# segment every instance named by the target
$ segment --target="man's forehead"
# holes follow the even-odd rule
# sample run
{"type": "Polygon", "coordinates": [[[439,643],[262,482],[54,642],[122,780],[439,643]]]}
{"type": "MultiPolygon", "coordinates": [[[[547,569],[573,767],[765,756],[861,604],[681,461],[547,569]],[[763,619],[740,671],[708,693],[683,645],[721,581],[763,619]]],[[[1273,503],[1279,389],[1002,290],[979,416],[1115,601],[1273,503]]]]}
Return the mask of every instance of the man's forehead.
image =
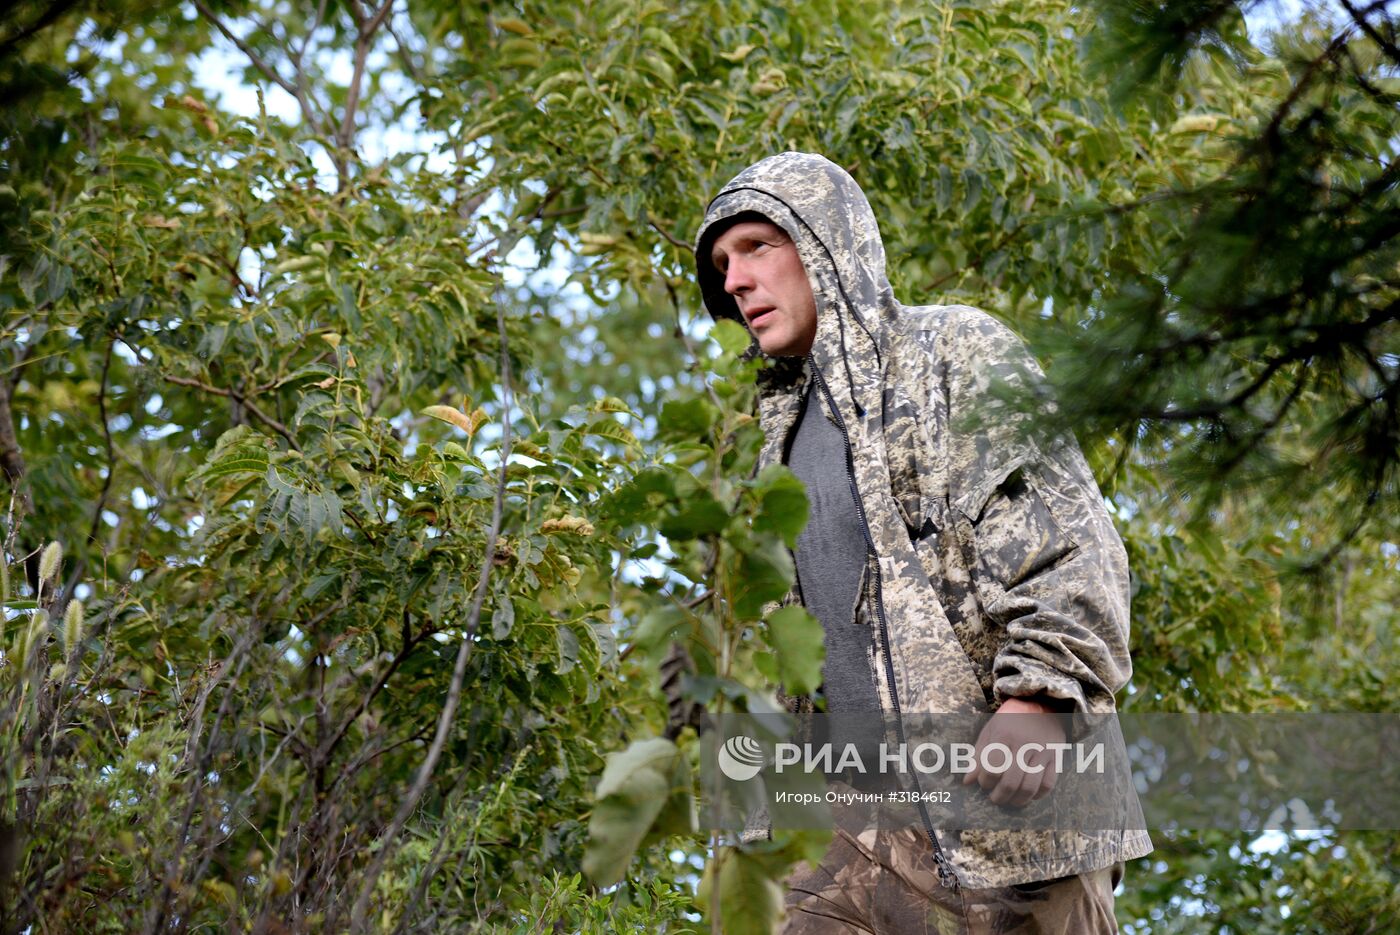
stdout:
{"type": "Polygon", "coordinates": [[[748,240],[778,237],[787,240],[789,235],[782,227],[761,216],[747,215],[739,218],[719,231],[712,240],[711,257],[721,255],[734,245],[748,240]]]}

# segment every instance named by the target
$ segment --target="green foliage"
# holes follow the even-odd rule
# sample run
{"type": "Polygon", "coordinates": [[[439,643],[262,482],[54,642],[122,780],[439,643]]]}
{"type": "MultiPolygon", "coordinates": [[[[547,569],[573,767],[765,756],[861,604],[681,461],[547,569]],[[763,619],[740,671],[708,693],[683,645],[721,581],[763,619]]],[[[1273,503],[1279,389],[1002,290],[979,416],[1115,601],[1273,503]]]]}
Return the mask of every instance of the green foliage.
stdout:
{"type": "MultiPolygon", "coordinates": [[[[228,927],[312,931],[695,931],[697,910],[726,931],[770,931],[788,869],[825,847],[820,834],[731,847],[694,837],[694,734],[666,739],[655,668],[676,641],[689,651],[685,698],[709,711],[772,709],[775,685],[804,692],[821,678],[821,627],[798,609],[772,611],[793,582],[790,549],[807,518],[805,492],[787,470],[751,471],[762,437],[752,412],[758,368],[736,323],[704,329],[687,243],[710,193],[738,168],[782,148],[819,150],[848,167],[873,199],[901,299],[981,304],[1024,332],[1041,355],[1111,501],[1134,564],[1134,680],[1122,702],[1139,710],[1394,709],[1397,552],[1395,546],[1394,91],[1389,48],[1357,24],[1308,19],[1261,44],[1241,29],[1238,4],[785,3],[395,4],[378,20],[360,5],[253,2],[186,7],[22,3],[0,38],[0,455],[7,485],[0,710],[2,788],[0,914],[38,932],[228,927]],[[216,48],[264,95],[241,115],[197,85],[194,58],[216,48]],[[456,688],[462,696],[434,769],[423,773],[437,725],[456,688]],[[400,834],[387,833],[420,773],[427,783],[400,834]],[[1085,70],[1085,37],[1109,69],[1085,70]]],[[[1260,850],[1236,835],[1170,837],[1131,873],[1119,913],[1136,930],[1335,931],[1394,913],[1394,836],[1326,834],[1260,850]]]]}
{"type": "Polygon", "coordinates": [[[1280,522],[1302,519],[1295,491],[1325,492],[1336,526],[1310,548],[1316,560],[1372,523],[1378,538],[1394,542],[1399,498],[1400,364],[1396,357],[1400,204],[1396,199],[1393,142],[1400,127],[1393,73],[1399,63],[1393,14],[1383,3],[1349,14],[1308,13],[1296,26],[1256,43],[1245,34],[1240,8],[1259,4],[1202,1],[1167,5],[1103,4],[1096,42],[1101,69],[1114,71],[1122,97],[1138,97],[1192,160],[1133,211],[1152,222],[1156,233],[1118,259],[1116,289],[1104,295],[1093,317],[1094,354],[1067,350],[1081,333],[1076,327],[1047,342],[1063,350],[1059,381],[1066,420],[1142,447],[1142,462],[1157,462],[1194,490],[1200,511],[1214,506],[1227,491],[1262,489],[1280,522]],[[1105,355],[1122,366],[1102,367],[1105,355]]]}
{"type": "Polygon", "coordinates": [[[595,792],[597,799],[590,822],[590,843],[583,863],[584,871],[600,885],[611,885],[623,878],[628,863],[646,835],[692,834],[698,831],[692,801],[692,783],[688,761],[674,743],[661,737],[632,743],[626,750],[611,755],[595,792]]]}
{"type": "Polygon", "coordinates": [[[776,653],[778,681],[794,694],[810,694],[820,686],[824,651],[820,624],[801,608],[793,606],[780,609],[768,617],[768,638],[776,653]]]}
{"type": "Polygon", "coordinates": [[[698,900],[701,905],[717,906],[721,930],[736,935],[760,935],[774,931],[782,908],[782,889],[765,870],[758,855],[735,848],[726,848],[719,852],[708,868],[698,892],[698,900]]]}

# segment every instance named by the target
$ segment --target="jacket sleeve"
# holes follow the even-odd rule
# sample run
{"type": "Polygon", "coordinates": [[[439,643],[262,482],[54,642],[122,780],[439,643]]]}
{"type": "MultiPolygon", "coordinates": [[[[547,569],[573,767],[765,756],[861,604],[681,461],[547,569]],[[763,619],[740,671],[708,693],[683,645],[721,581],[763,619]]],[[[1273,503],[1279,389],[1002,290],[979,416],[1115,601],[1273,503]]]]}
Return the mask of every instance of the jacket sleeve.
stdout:
{"type": "Polygon", "coordinates": [[[1060,700],[1067,709],[1083,713],[1112,713],[1115,694],[1132,675],[1129,657],[1129,578],[1126,553],[1078,444],[1068,431],[1058,438],[1032,412],[1053,413],[1042,372],[1017,336],[982,311],[958,309],[943,353],[947,406],[947,449],[951,516],[988,628],[1000,638],[992,666],[994,701],[1040,694],[1060,700]]]}

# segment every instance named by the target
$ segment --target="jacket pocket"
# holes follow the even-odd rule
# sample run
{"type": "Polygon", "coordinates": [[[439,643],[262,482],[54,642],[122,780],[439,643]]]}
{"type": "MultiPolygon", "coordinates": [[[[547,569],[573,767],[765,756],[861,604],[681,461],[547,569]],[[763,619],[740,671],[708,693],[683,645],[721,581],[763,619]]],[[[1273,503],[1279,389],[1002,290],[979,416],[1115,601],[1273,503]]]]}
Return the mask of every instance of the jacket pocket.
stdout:
{"type": "Polygon", "coordinates": [[[994,591],[1008,591],[1066,558],[1079,547],[1056,519],[1044,490],[1044,478],[1036,462],[1025,454],[1001,464],[967,489],[955,504],[957,509],[971,529],[971,546],[975,554],[971,569],[985,598],[988,585],[994,591]]]}

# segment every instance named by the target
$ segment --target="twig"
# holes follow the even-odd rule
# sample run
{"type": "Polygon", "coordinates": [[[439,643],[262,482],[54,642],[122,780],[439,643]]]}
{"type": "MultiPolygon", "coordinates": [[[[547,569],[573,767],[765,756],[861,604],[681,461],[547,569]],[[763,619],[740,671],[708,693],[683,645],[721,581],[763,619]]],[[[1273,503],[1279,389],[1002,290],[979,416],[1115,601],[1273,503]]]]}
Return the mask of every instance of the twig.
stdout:
{"type": "Polygon", "coordinates": [[[262,634],[262,626],[255,619],[244,638],[234,647],[229,659],[206,690],[197,711],[196,724],[202,716],[203,705],[216,688],[225,681],[225,676],[233,670],[204,747],[193,770],[188,769],[195,758],[195,747],[199,739],[198,731],[191,735],[184,764],[192,781],[176,841],[178,845],[165,865],[159,897],[151,904],[146,931],[154,935],[163,928],[171,895],[182,889],[184,875],[180,870],[182,853],[190,840],[190,831],[200,799],[199,788],[213,761],[221,728],[229,713],[235,693],[234,689],[248,661],[247,653],[262,634]]]}
{"type": "Polygon", "coordinates": [[[87,539],[93,540],[99,527],[102,513],[111,487],[115,470],[115,455],[105,400],[108,384],[109,372],[115,345],[115,338],[109,344],[103,365],[97,401],[104,436],[107,461],[107,474],[95,507],[87,539]]]}
{"type": "Polygon", "coordinates": [[[677,247],[693,254],[695,248],[690,244],[680,240],[671,234],[654,220],[648,219],[649,225],[664,237],[668,242],[677,247]]]}
{"type": "MultiPolygon", "coordinates": [[[[675,327],[676,333],[681,339],[691,359],[693,368],[698,369],[701,365],[701,359],[698,351],[685,330],[681,317],[681,307],[678,295],[668,279],[664,279],[664,283],[675,315],[675,327]]],[[[717,409],[723,411],[724,405],[709,382],[702,377],[701,381],[711,401],[717,409]]]]}
{"type": "Polygon", "coordinates": [[[430,631],[426,630],[410,638],[406,631],[402,647],[371,687],[360,699],[354,708],[343,720],[339,728],[324,741],[314,753],[318,764],[328,762],[332,754],[352,725],[368,707],[375,697],[380,693],[387,682],[413,651],[421,640],[427,637],[430,631]]]}
{"type": "Polygon", "coordinates": [[[1400,64],[1400,48],[1392,41],[1383,36],[1371,23],[1368,18],[1369,14],[1379,9],[1383,9],[1387,4],[1388,0],[1378,0],[1363,10],[1359,10],[1347,0],[1340,0],[1341,5],[1345,8],[1355,22],[1391,59],[1393,63],[1400,64]]]}
{"type": "MultiPolygon", "coordinates": [[[[20,520],[33,513],[33,503],[26,481],[27,470],[22,450],[19,445],[11,405],[14,391],[18,385],[18,371],[33,349],[31,344],[21,356],[14,378],[0,378],[0,472],[8,482],[11,493],[8,518],[10,534],[13,536],[20,520]],[[17,501],[19,516],[14,516],[17,501]]],[[[35,546],[22,561],[28,586],[38,591],[40,558],[39,549],[35,546]]],[[[17,545],[16,552],[24,550],[17,545]]]]}
{"type": "Polygon", "coordinates": [[[41,15],[31,24],[20,29],[12,36],[8,36],[0,45],[0,57],[5,57],[22,42],[55,22],[76,5],[77,0],[58,0],[47,7],[41,15]]]}
{"type": "Polygon", "coordinates": [[[214,395],[232,398],[265,424],[281,435],[295,451],[301,450],[290,430],[283,424],[265,413],[246,395],[238,391],[212,386],[197,380],[165,374],[164,379],[169,383],[196,388],[214,395]]]}
{"type": "MultiPolygon", "coordinates": [[[[497,321],[499,335],[502,397],[502,429],[499,468],[491,521],[484,546],[483,556],[473,599],[463,631],[444,707],[439,717],[434,739],[411,787],[377,844],[375,855],[368,869],[351,914],[351,930],[358,933],[366,930],[369,903],[394,841],[402,831],[425,791],[448,739],[460,700],[467,665],[478,627],[494,561],[496,543],[501,528],[511,445],[510,414],[513,399],[511,371],[505,322],[505,284],[499,280],[496,291],[497,321]]],[[[523,234],[523,227],[518,227],[498,255],[503,258],[523,234]]]]}
{"type": "Polygon", "coordinates": [[[353,72],[348,88],[341,123],[336,135],[337,151],[335,160],[340,180],[340,189],[344,193],[349,181],[348,155],[352,150],[356,113],[359,104],[368,54],[373,44],[373,36],[391,10],[394,0],[387,0],[370,18],[364,19],[358,3],[350,3],[349,8],[357,24],[357,36],[355,42],[353,72]]]}
{"type": "Polygon", "coordinates": [[[365,24],[361,33],[367,37],[377,30],[384,21],[392,7],[394,0],[386,0],[377,12],[375,12],[369,22],[365,24]]]}
{"type": "Polygon", "coordinates": [[[426,77],[414,62],[408,45],[395,28],[391,19],[386,24],[386,30],[395,41],[401,63],[409,74],[419,86],[427,85],[426,77]]]}
{"type": "Polygon", "coordinates": [[[280,74],[253,49],[250,45],[231,30],[203,0],[194,0],[197,11],[207,20],[226,38],[248,57],[250,61],[259,71],[293,97],[297,101],[308,124],[314,129],[320,129],[320,123],[301,88],[280,74]]]}

